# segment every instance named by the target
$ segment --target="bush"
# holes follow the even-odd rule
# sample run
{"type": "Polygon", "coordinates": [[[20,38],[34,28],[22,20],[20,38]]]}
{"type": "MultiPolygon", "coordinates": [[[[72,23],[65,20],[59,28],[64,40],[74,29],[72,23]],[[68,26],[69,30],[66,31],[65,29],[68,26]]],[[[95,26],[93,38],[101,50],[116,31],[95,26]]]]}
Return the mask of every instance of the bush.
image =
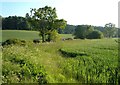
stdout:
{"type": "Polygon", "coordinates": [[[34,39],[33,42],[36,43],[40,43],[40,40],[38,39],[34,39]]]}
{"type": "Polygon", "coordinates": [[[49,39],[46,41],[51,41],[55,42],[60,40],[60,37],[56,30],[52,31],[50,34],[50,38],[49,36],[50,40],[49,39]]]}
{"type": "Polygon", "coordinates": [[[94,31],[87,35],[87,38],[90,39],[99,39],[103,38],[103,33],[97,30],[95,31],[94,31]]]}
{"type": "Polygon", "coordinates": [[[25,40],[15,39],[10,39],[6,40],[6,41],[2,43],[2,46],[8,45],[12,45],[16,44],[21,45],[26,45],[26,41],[25,40]]]}

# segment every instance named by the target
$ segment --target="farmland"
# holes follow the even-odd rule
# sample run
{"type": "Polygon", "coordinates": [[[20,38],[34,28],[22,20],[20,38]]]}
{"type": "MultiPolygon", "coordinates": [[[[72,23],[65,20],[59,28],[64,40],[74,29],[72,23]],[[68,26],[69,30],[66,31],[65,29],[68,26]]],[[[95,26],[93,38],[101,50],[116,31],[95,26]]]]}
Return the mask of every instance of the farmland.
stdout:
{"type": "MultiPolygon", "coordinates": [[[[17,83],[17,82],[26,83],[24,82],[31,83],[35,82],[44,83],[117,83],[118,79],[118,67],[117,69],[118,61],[118,44],[117,39],[94,39],[88,40],[90,39],[80,40],[81,39],[74,40],[58,41],[60,42],[43,43],[35,44],[31,41],[28,42],[28,40],[31,40],[35,38],[39,38],[37,34],[36,33],[38,32],[24,32],[20,31],[21,36],[20,37],[16,34],[13,33],[9,31],[9,32],[16,36],[9,35],[10,38],[15,37],[13,38],[26,39],[26,45],[11,45],[2,47],[2,67],[3,65],[2,72],[2,82],[8,82],[17,83]],[[32,35],[33,33],[34,37],[25,37],[28,36],[32,35]],[[23,34],[25,33],[26,35],[23,34]]],[[[7,39],[6,35],[4,35],[4,33],[8,32],[8,31],[4,31],[3,35],[3,40],[7,39]]],[[[71,37],[73,36],[68,35],[65,35],[65,37],[71,37]]]]}

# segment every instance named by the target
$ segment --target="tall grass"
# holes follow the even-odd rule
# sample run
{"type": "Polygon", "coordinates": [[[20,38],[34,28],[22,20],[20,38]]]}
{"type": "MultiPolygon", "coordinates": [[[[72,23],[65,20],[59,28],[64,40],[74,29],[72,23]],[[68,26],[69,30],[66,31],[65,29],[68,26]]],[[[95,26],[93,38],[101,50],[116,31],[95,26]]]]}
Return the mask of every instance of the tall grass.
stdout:
{"type": "MultiPolygon", "coordinates": [[[[117,71],[118,59],[118,43],[114,41],[116,40],[114,39],[97,39],[95,40],[72,40],[56,42],[46,43],[35,44],[31,42],[24,46],[16,45],[7,46],[3,48],[2,47],[3,53],[2,57],[3,63],[3,72],[9,74],[3,75],[2,74],[3,80],[3,82],[37,82],[38,81],[34,78],[36,77],[31,77],[30,73],[28,74],[26,74],[26,78],[22,78],[17,75],[16,73],[19,73],[23,67],[20,67],[20,64],[18,64],[19,60],[24,60],[26,64],[30,64],[34,65],[34,69],[37,71],[41,70],[45,77],[43,79],[47,81],[49,83],[116,83],[118,79],[117,71]],[[72,52],[73,54],[78,53],[78,55],[75,55],[75,57],[71,57],[72,52]],[[80,52],[88,55],[79,55],[80,52]],[[62,54],[64,53],[61,53],[60,49],[65,52],[65,54],[62,54]],[[14,58],[16,59],[16,62],[13,62],[14,58]],[[40,66],[44,67],[40,69],[40,66]],[[69,53],[69,55],[66,54],[67,53],[69,53]]],[[[25,67],[28,68],[28,67],[29,66],[25,67]]],[[[30,72],[32,71],[31,69],[30,72]]]]}

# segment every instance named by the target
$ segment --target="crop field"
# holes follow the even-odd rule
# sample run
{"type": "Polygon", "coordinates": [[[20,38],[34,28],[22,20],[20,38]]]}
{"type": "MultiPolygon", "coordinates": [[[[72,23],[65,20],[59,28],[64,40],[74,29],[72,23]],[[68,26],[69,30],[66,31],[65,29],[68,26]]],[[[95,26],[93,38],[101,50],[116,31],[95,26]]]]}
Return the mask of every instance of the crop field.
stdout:
{"type": "MultiPolygon", "coordinates": [[[[94,39],[89,40],[87,39],[83,40],[77,39],[79,40],[69,40],[56,42],[46,43],[41,43],[35,44],[31,41],[28,41],[29,37],[28,38],[24,36],[24,33],[21,33],[20,39],[22,38],[26,38],[26,42],[25,45],[16,44],[14,45],[3,46],[2,49],[2,82],[5,83],[7,82],[12,83],[19,83],[17,82],[26,83],[76,83],[117,83],[118,79],[118,40],[116,39],[94,39]]],[[[32,34],[35,36],[38,36],[34,32],[33,33],[28,33],[29,36],[32,34]]],[[[6,39],[4,34],[3,38],[4,40],[6,39]]],[[[34,39],[34,36],[33,38],[31,37],[30,39],[34,39]]],[[[17,33],[16,36],[18,36],[17,33]]]]}

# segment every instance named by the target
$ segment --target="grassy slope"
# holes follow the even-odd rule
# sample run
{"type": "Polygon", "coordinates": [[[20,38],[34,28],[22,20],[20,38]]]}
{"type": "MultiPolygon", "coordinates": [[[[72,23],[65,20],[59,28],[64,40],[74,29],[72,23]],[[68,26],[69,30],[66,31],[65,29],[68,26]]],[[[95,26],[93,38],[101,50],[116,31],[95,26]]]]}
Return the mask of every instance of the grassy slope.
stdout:
{"type": "MultiPolygon", "coordinates": [[[[39,36],[39,32],[35,31],[31,31],[19,30],[2,30],[2,39],[0,39],[0,42],[3,41],[7,40],[5,39],[15,38],[28,40],[39,39],[40,37],[39,36]]],[[[74,37],[70,34],[66,34],[68,35],[61,34],[60,36],[65,38],[72,37],[74,37]]]]}
{"type": "Polygon", "coordinates": [[[39,39],[39,35],[38,37],[39,33],[39,32],[34,31],[30,31],[16,30],[2,30],[2,41],[5,41],[6,39],[15,38],[28,40],[39,39]]]}

